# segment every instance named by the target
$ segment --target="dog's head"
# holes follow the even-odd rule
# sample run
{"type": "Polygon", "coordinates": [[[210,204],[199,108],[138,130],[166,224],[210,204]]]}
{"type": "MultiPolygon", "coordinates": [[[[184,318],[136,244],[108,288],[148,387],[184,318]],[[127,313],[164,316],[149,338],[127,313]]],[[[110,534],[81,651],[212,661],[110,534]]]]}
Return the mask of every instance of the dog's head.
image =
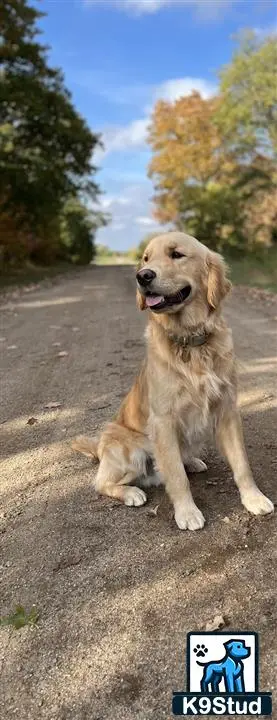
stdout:
{"type": "Polygon", "coordinates": [[[195,316],[197,309],[197,321],[204,321],[210,312],[216,310],[232,285],[226,277],[226,268],[222,257],[218,254],[211,251],[193,237],[180,232],[172,232],[152,239],[145,250],[136,275],[137,283],[137,301],[140,309],[149,308],[152,313],[170,315],[181,313],[195,316]]]}
{"type": "Polygon", "coordinates": [[[250,647],[247,647],[244,640],[232,639],[223,644],[229,656],[235,659],[242,659],[246,658],[250,656],[250,647]]]}

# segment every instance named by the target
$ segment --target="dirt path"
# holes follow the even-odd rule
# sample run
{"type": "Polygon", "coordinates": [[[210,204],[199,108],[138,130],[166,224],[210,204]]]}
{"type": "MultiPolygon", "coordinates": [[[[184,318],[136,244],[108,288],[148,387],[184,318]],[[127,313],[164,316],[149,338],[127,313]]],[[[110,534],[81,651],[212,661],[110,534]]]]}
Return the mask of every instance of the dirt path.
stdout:
{"type": "MultiPolygon", "coordinates": [[[[209,472],[192,478],[194,497],[208,520],[204,530],[196,533],[177,531],[168,501],[160,489],[149,491],[149,503],[141,509],[124,508],[108,499],[96,497],[91,485],[92,471],[89,459],[71,453],[68,440],[81,431],[93,432],[115,412],[138,367],[143,351],[144,316],[135,310],[132,271],[129,267],[97,267],[85,271],[78,277],[5,301],[2,307],[1,350],[3,368],[1,420],[1,447],[4,458],[1,471],[1,596],[0,613],[5,616],[19,603],[29,610],[34,603],[40,614],[38,625],[17,630],[0,627],[1,717],[25,720],[159,720],[170,717],[171,693],[184,687],[184,656],[186,632],[201,628],[219,612],[231,628],[260,630],[261,652],[261,690],[276,689],[276,569],[277,563],[276,516],[252,520],[241,506],[228,469],[214,451],[208,453],[209,472]],[[59,409],[45,409],[47,403],[61,403],[59,409]],[[156,516],[148,510],[159,505],[156,516]],[[29,417],[39,420],[28,426],[29,417]],[[59,358],[59,351],[69,354],[59,358]]],[[[241,370],[241,400],[247,446],[257,481],[262,489],[276,502],[276,367],[275,363],[277,307],[243,290],[236,290],[226,312],[234,331],[237,352],[243,363],[241,370]]]]}

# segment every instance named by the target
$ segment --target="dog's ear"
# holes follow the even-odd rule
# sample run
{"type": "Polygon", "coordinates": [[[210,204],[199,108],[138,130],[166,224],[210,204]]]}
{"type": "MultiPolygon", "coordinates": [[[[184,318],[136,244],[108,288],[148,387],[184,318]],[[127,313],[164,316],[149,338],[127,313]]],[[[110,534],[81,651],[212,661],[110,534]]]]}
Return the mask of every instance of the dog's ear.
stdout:
{"type": "Polygon", "coordinates": [[[212,309],[216,309],[227,294],[231,288],[231,283],[227,277],[227,267],[221,255],[214,252],[210,252],[207,259],[208,271],[208,278],[207,297],[209,305],[212,309]]]}
{"type": "Polygon", "coordinates": [[[137,306],[141,311],[145,310],[146,306],[146,300],[144,295],[137,289],[136,294],[136,298],[137,306]]]}
{"type": "Polygon", "coordinates": [[[222,644],[224,645],[224,646],[227,650],[231,648],[232,646],[233,641],[231,640],[228,641],[222,644]]]}

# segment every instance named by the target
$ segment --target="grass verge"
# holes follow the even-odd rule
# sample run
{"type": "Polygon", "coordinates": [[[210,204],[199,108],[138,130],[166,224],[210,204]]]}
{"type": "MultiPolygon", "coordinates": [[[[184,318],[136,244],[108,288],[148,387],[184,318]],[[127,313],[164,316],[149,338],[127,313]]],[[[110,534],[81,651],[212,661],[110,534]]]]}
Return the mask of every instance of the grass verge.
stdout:
{"type": "Polygon", "coordinates": [[[0,292],[13,287],[18,287],[27,286],[34,283],[38,283],[44,280],[50,280],[62,275],[71,274],[81,269],[82,266],[74,265],[71,263],[61,263],[54,266],[38,266],[30,264],[20,268],[15,268],[7,270],[2,270],[0,273],[0,292]]]}
{"type": "Polygon", "coordinates": [[[257,287],[277,293],[277,248],[273,247],[259,257],[255,255],[247,255],[241,258],[237,259],[227,257],[226,259],[231,271],[231,279],[234,284],[247,285],[253,287],[257,287]]]}
{"type": "Polygon", "coordinates": [[[128,255],[124,256],[125,255],[111,256],[101,255],[97,255],[93,262],[93,264],[100,265],[133,265],[136,263],[128,255]]]}

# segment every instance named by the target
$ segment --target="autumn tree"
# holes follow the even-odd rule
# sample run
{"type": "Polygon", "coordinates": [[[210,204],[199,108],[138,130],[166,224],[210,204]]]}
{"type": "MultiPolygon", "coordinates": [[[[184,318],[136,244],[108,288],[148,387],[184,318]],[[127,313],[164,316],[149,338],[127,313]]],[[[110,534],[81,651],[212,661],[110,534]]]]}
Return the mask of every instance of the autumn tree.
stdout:
{"type": "Polygon", "coordinates": [[[179,99],[174,103],[161,101],[156,104],[151,120],[148,139],[153,152],[153,157],[149,167],[149,176],[153,179],[156,192],[154,199],[156,206],[155,217],[162,222],[172,221],[177,225],[180,221],[180,199],[184,191],[184,186],[188,185],[188,195],[191,186],[196,185],[202,188],[206,186],[210,179],[216,178],[220,167],[219,155],[220,141],[218,132],[213,122],[215,100],[206,101],[195,91],[191,96],[179,99]]]}
{"type": "MultiPolygon", "coordinates": [[[[153,157],[149,169],[149,174],[153,179],[156,192],[154,197],[155,209],[155,217],[162,222],[171,222],[178,228],[197,232],[198,237],[204,241],[216,235],[215,226],[222,223],[221,194],[222,184],[227,181],[227,177],[234,169],[234,160],[231,152],[226,152],[222,138],[213,118],[219,101],[216,97],[205,101],[198,92],[193,92],[190,96],[179,99],[174,103],[158,102],[154,110],[149,131],[149,142],[153,151],[153,157]],[[214,206],[211,213],[210,198],[214,206]],[[216,210],[217,218],[213,217],[216,210]]],[[[228,195],[228,203],[232,205],[232,199],[228,195]]]]}
{"type": "Polygon", "coordinates": [[[276,233],[276,167],[275,162],[277,115],[276,57],[276,43],[270,38],[261,44],[252,33],[239,49],[230,64],[222,70],[220,91],[217,97],[206,100],[195,92],[172,103],[161,101],[157,103],[152,116],[149,131],[149,141],[153,154],[148,172],[154,183],[155,217],[162,223],[172,222],[175,227],[194,233],[201,240],[214,248],[235,247],[242,250],[248,249],[258,242],[269,244],[276,233]],[[257,208],[261,210],[259,223],[257,208]]]}

